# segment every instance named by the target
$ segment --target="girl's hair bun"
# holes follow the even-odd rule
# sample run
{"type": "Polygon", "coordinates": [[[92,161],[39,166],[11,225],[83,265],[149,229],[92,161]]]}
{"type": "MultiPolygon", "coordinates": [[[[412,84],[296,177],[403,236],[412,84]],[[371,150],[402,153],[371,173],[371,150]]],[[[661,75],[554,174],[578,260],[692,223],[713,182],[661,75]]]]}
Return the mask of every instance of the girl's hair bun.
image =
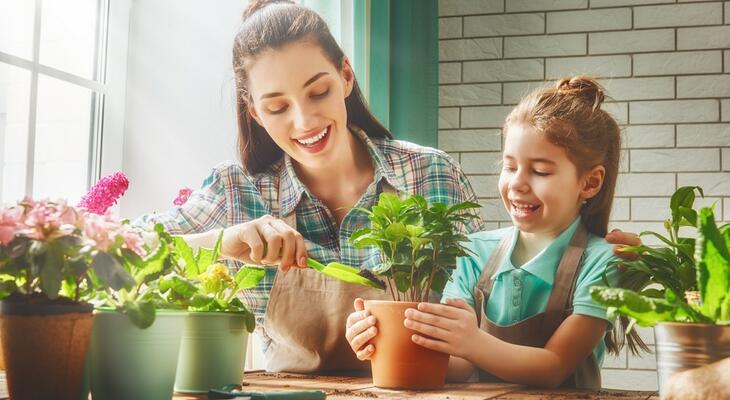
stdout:
{"type": "Polygon", "coordinates": [[[569,77],[561,79],[556,85],[556,88],[559,95],[574,96],[579,98],[591,105],[593,109],[598,109],[604,101],[606,97],[604,88],[594,79],[590,77],[580,75],[580,76],[569,77]]]}
{"type": "Polygon", "coordinates": [[[248,18],[252,15],[257,11],[271,4],[281,3],[288,4],[295,4],[289,0],[250,0],[246,8],[243,13],[243,18],[244,20],[248,18]]]}

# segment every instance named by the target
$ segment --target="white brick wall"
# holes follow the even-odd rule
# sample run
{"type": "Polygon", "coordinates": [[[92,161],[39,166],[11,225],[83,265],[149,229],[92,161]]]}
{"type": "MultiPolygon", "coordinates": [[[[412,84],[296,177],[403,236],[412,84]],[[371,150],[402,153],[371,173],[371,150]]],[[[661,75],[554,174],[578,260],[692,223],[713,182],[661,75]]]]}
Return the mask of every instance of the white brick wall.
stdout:
{"type": "MultiPolygon", "coordinates": [[[[501,145],[500,128],[506,115],[525,93],[564,76],[584,73],[599,77],[613,99],[605,107],[621,122],[623,133],[623,156],[611,224],[626,231],[662,230],[670,195],[680,185],[700,185],[708,197],[699,202],[703,205],[715,204],[717,212],[726,221],[730,220],[730,1],[644,0],[440,0],[440,85],[439,146],[459,160],[470,179],[484,207],[482,211],[491,228],[508,225],[509,220],[498,197],[497,188],[501,145]]],[[[604,386],[615,388],[656,389],[655,356],[635,357],[625,350],[617,357],[607,356],[603,372],[604,386]]],[[[649,329],[641,329],[643,335],[653,347],[653,335],[649,329]]]]}

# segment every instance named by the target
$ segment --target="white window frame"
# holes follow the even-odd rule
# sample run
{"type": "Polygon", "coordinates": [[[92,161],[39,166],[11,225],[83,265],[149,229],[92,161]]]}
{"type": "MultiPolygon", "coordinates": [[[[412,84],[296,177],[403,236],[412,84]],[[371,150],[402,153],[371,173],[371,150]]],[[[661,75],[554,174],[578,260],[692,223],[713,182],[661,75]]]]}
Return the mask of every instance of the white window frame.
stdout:
{"type": "MultiPolygon", "coordinates": [[[[91,135],[87,177],[87,188],[96,182],[101,176],[121,169],[123,156],[123,130],[126,76],[127,40],[131,0],[97,0],[99,4],[99,16],[97,20],[97,42],[95,71],[96,75],[95,79],[89,79],[55,68],[41,64],[39,59],[42,16],[42,0],[35,0],[35,8],[33,26],[32,58],[30,60],[0,51],[0,63],[19,68],[30,72],[30,86],[25,191],[26,196],[33,196],[38,88],[39,75],[42,74],[92,91],[91,135]]],[[[2,177],[0,173],[0,185],[2,177]]]]}

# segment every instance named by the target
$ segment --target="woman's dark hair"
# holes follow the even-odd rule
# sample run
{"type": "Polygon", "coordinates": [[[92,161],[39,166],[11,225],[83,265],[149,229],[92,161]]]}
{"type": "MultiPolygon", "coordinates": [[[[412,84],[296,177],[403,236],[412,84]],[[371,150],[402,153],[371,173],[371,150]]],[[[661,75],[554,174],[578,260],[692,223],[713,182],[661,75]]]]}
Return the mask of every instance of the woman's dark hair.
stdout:
{"type": "MultiPolygon", "coordinates": [[[[240,158],[246,172],[252,174],[263,172],[273,163],[279,160],[283,153],[265,130],[251,116],[249,112],[252,102],[248,86],[248,75],[246,69],[257,56],[268,49],[279,49],[289,44],[302,40],[310,40],[320,45],[326,56],[339,71],[342,67],[344,53],[331,34],[325,21],[315,12],[303,6],[284,0],[251,0],[243,15],[243,22],[235,38],[233,49],[233,67],[235,76],[237,100],[238,144],[240,158]]],[[[355,79],[352,92],[345,100],[347,115],[347,124],[359,127],[370,137],[385,138],[392,138],[391,133],[370,113],[355,79]]]]}

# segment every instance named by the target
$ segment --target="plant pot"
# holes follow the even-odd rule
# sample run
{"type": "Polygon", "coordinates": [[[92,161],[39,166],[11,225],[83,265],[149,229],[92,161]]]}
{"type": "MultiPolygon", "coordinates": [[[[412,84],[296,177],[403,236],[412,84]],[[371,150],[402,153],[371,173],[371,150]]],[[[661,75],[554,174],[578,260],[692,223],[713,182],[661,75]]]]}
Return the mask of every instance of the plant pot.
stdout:
{"type": "Polygon", "coordinates": [[[416,332],[404,326],[404,313],[407,308],[417,308],[417,302],[403,302],[366,300],[364,308],[377,318],[378,335],[371,341],[376,349],[371,359],[373,380],[374,385],[382,388],[397,389],[413,389],[420,390],[439,389],[444,387],[449,357],[447,354],[427,349],[412,342],[411,336],[416,332]]]}
{"type": "Polygon", "coordinates": [[[25,301],[15,299],[0,302],[0,334],[5,363],[7,384],[10,397],[15,400],[34,399],[63,399],[76,400],[81,391],[84,363],[88,348],[93,325],[92,306],[69,301],[25,301]]]}
{"type": "Polygon", "coordinates": [[[186,393],[207,393],[209,389],[222,387],[231,384],[240,384],[243,379],[245,357],[248,334],[246,327],[244,315],[236,313],[210,312],[190,312],[186,318],[180,348],[177,372],[175,380],[175,391],[186,393]]]}
{"type": "Polygon", "coordinates": [[[186,312],[157,311],[154,323],[146,329],[141,329],[132,324],[126,315],[110,310],[97,310],[91,342],[91,354],[90,383],[93,400],[147,400],[172,399],[180,344],[186,312]]]}
{"type": "MultiPolygon", "coordinates": [[[[3,351],[2,350],[2,340],[0,336],[0,370],[5,370],[4,355],[3,351]]],[[[2,319],[0,319],[0,332],[2,329],[1,327],[2,323],[2,319]]]]}
{"type": "Polygon", "coordinates": [[[657,363],[657,371],[660,394],[662,398],[664,385],[674,373],[700,367],[720,360],[730,356],[730,325],[718,325],[690,323],[659,323],[654,328],[657,363]]]}

